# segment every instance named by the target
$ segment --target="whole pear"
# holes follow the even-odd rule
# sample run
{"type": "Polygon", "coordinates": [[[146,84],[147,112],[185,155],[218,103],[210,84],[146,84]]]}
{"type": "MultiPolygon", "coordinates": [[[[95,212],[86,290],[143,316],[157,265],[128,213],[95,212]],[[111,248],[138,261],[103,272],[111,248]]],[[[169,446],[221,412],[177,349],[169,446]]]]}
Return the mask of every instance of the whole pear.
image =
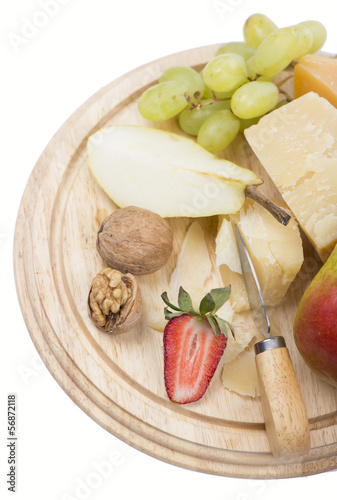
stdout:
{"type": "Polygon", "coordinates": [[[337,388],[337,244],[332,253],[313,279],[303,295],[296,313],[293,329],[295,342],[302,356],[307,364],[319,377],[337,388]]]}

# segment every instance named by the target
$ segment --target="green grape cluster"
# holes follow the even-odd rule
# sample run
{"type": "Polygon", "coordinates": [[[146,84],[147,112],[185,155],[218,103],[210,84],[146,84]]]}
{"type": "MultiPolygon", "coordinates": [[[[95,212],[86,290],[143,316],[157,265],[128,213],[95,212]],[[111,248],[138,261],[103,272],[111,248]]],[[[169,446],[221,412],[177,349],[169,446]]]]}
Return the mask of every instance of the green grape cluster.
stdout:
{"type": "Polygon", "coordinates": [[[141,96],[138,102],[139,112],[146,120],[161,121],[176,117],[181,130],[190,135],[196,137],[199,144],[213,154],[222,150],[234,140],[237,134],[258,121],[264,115],[280,105],[278,86],[273,81],[275,76],[289,66],[291,62],[318,51],[325,42],[327,34],[324,26],[319,21],[305,21],[296,25],[278,28],[274,22],[263,14],[253,14],[246,21],[243,27],[244,41],[226,43],[219,48],[212,59],[206,64],[200,73],[188,66],[174,66],[167,69],[161,76],[158,83],[147,89],[141,96]]]}

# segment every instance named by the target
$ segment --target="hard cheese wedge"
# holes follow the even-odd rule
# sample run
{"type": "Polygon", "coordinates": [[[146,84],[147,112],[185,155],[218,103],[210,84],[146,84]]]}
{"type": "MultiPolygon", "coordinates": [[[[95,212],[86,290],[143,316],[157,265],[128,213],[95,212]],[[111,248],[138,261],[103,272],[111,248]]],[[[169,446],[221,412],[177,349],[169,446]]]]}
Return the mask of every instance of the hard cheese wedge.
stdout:
{"type": "Polygon", "coordinates": [[[316,55],[307,55],[300,60],[296,65],[294,69],[294,97],[297,98],[311,91],[315,92],[322,97],[326,98],[330,103],[337,107],[337,60],[334,58],[324,57],[316,55]]]}
{"type": "Polygon", "coordinates": [[[301,236],[296,222],[293,217],[286,227],[279,223],[274,217],[255,201],[247,199],[243,207],[238,214],[220,217],[219,231],[216,240],[216,262],[219,267],[225,285],[231,283],[232,291],[230,300],[235,312],[245,311],[249,308],[248,300],[242,275],[238,252],[233,227],[235,222],[244,238],[255,268],[262,290],[267,305],[274,306],[280,303],[289,287],[300,269],[303,262],[303,252],[301,236]]]}
{"type": "Polygon", "coordinates": [[[234,360],[224,365],[222,372],[222,382],[224,387],[241,395],[255,397],[261,394],[260,392],[254,353],[251,349],[246,349],[239,354],[234,360]]]}
{"type": "Polygon", "coordinates": [[[212,271],[212,265],[204,235],[203,229],[198,221],[192,223],[187,232],[180,251],[175,269],[171,276],[169,286],[172,301],[176,304],[180,286],[181,286],[191,295],[193,306],[197,311],[201,300],[208,291],[207,287],[212,271]]]}
{"type": "Polygon", "coordinates": [[[326,99],[319,97],[316,93],[310,92],[303,96],[276,110],[263,117],[258,124],[251,127],[245,131],[246,138],[257,156],[313,245],[322,260],[326,260],[337,242],[337,111],[326,99]]]}
{"type": "MultiPolygon", "coordinates": [[[[173,303],[177,303],[177,301],[180,285],[190,294],[194,308],[198,310],[201,299],[213,288],[217,288],[222,287],[221,277],[212,272],[212,264],[203,228],[198,221],[194,221],[189,227],[184,238],[177,260],[176,266],[171,275],[167,291],[169,296],[173,303]]],[[[148,320],[147,322],[148,326],[157,330],[163,331],[167,322],[163,316],[164,304],[159,298],[160,307],[148,312],[147,316],[148,320]]],[[[233,310],[228,300],[218,312],[218,315],[231,323],[233,316],[233,310]]]]}

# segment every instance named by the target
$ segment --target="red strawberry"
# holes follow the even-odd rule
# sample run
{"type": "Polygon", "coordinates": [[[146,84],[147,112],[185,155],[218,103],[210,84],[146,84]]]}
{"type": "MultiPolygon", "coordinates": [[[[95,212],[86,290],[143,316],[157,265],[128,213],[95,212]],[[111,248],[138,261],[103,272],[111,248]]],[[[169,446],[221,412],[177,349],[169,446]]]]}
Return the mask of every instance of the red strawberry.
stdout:
{"type": "Polygon", "coordinates": [[[181,287],[179,291],[178,301],[179,307],[172,305],[169,300],[165,291],[161,296],[167,305],[165,309],[165,318],[169,320],[164,331],[164,375],[166,391],[171,401],[182,404],[189,403],[199,400],[204,394],[214,374],[227,343],[227,325],[233,333],[232,325],[222,319],[218,318],[215,314],[230,296],[230,287],[214,289],[202,299],[198,313],[193,310],[191,298],[187,292],[181,287]],[[168,309],[170,308],[178,312],[173,312],[168,309]]]}

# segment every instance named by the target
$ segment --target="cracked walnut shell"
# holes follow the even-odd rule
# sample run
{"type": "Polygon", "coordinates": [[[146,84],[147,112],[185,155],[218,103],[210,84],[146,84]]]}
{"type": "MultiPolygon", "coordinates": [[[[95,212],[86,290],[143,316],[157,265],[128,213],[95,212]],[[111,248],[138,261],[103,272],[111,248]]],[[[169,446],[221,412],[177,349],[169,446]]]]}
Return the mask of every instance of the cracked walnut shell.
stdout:
{"type": "Polygon", "coordinates": [[[88,298],[88,307],[89,317],[99,329],[107,332],[122,333],[132,328],[140,320],[142,308],[141,297],[136,279],[129,273],[123,274],[117,270],[109,268],[105,268],[96,275],[92,282],[88,298]]]}
{"type": "Polygon", "coordinates": [[[168,222],[157,214],[148,210],[133,206],[129,206],[117,210],[104,219],[97,235],[97,250],[106,265],[112,268],[117,269],[123,273],[131,273],[134,275],[150,274],[160,269],[166,262],[171,254],[173,246],[173,234],[168,222]]]}

